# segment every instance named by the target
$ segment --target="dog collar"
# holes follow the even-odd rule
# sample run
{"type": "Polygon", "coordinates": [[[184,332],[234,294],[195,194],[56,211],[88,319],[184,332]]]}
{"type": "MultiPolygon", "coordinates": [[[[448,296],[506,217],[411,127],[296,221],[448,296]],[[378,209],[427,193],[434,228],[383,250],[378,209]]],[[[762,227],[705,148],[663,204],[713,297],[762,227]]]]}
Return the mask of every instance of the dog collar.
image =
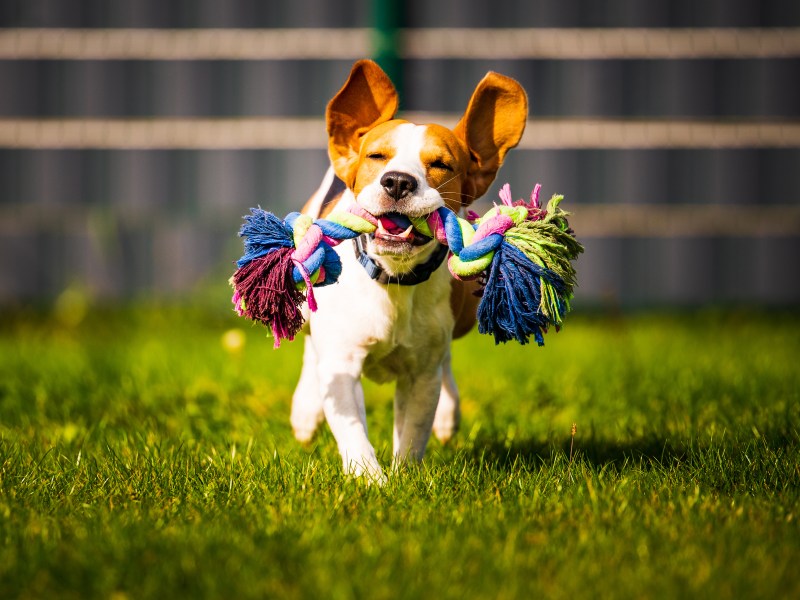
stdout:
{"type": "Polygon", "coordinates": [[[447,255],[449,250],[447,246],[439,244],[437,248],[426,262],[416,266],[409,272],[394,276],[387,273],[384,269],[368,256],[366,252],[366,235],[361,235],[354,239],[354,246],[356,258],[371,279],[381,284],[417,285],[428,280],[432,274],[441,264],[447,255]]]}

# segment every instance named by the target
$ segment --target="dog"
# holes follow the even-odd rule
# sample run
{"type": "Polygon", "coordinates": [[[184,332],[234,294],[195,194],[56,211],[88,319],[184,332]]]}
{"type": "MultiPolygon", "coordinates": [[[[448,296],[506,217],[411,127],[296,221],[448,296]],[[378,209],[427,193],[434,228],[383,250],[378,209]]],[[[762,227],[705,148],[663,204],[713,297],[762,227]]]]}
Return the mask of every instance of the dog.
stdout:
{"type": "Polygon", "coordinates": [[[396,381],[394,401],[393,464],[422,459],[432,431],[444,443],[455,434],[460,420],[459,395],[451,367],[450,341],[467,333],[476,324],[476,283],[453,280],[444,264],[447,248],[409,228],[397,227],[396,216],[420,217],[444,206],[458,212],[486,192],[509,150],[519,143],[528,115],[527,95],[518,81],[490,71],[478,84],[459,123],[452,130],[439,124],[419,125],[393,118],[398,108],[398,95],[388,76],[371,60],[356,61],[345,84],[327,105],[326,120],[331,166],[321,185],[302,210],[316,219],[354,201],[380,220],[378,232],[336,247],[344,269],[337,284],[315,290],[319,310],[306,314],[303,367],[292,401],[291,422],[296,439],[308,442],[325,419],[336,440],[347,473],[384,483],[386,477],[368,437],[362,375],[380,383],[396,381]]]}

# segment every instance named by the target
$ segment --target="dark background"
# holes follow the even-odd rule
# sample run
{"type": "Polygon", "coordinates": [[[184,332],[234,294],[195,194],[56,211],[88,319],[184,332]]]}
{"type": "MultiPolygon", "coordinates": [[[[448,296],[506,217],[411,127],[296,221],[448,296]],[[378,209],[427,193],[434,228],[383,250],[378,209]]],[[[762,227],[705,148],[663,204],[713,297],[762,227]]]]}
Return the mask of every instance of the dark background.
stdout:
{"type": "MultiPolygon", "coordinates": [[[[282,213],[299,206],[316,188],[328,164],[324,149],[81,149],[0,147],[0,305],[47,301],[72,288],[94,299],[187,296],[225,280],[241,250],[237,232],[241,216],[254,204],[282,213]]],[[[402,62],[403,110],[461,114],[476,83],[490,69],[518,78],[531,96],[531,118],[611,118],[665,120],[796,122],[800,116],[800,56],[778,58],[550,60],[413,59],[402,62]]],[[[327,101],[343,83],[353,61],[321,58],[310,60],[0,60],[0,118],[16,118],[322,117],[327,101]]],[[[800,300],[800,230],[776,222],[776,231],[715,228],[683,233],[665,225],[664,232],[632,232],[614,226],[595,228],[590,238],[577,233],[587,250],[578,263],[577,306],[658,306],[724,304],[797,305],[800,300]]],[[[538,180],[546,197],[557,191],[566,195],[565,208],[578,214],[587,204],[618,212],[632,206],[697,206],[778,207],[795,216],[800,199],[800,148],[786,147],[515,149],[486,198],[494,199],[501,184],[509,181],[516,196],[525,196],[538,180]]],[[[800,2],[727,0],[708,2],[550,0],[537,2],[515,1],[405,1],[396,25],[405,28],[448,27],[668,27],[800,27],[800,2]]],[[[116,1],[1,0],[0,28],[365,28],[376,21],[372,3],[364,0],[225,1],[116,1]]]]}

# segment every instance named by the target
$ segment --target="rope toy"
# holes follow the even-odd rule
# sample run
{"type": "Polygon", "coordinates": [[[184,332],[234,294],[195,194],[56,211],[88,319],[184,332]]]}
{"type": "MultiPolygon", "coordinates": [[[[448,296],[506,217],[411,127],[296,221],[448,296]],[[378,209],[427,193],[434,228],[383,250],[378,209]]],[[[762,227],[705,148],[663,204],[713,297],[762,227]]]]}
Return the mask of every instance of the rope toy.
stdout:
{"type": "MultiPolygon", "coordinates": [[[[513,201],[509,184],[505,184],[499,193],[502,204],[496,205],[481,218],[470,210],[465,220],[445,206],[419,219],[395,215],[396,226],[406,229],[410,225],[419,233],[449,247],[448,267],[453,277],[464,280],[481,277],[486,284],[478,309],[479,332],[493,334],[496,344],[514,339],[524,345],[532,335],[540,347],[544,342],[543,334],[552,326],[559,329],[570,305],[577,276],[572,263],[583,250],[569,226],[566,213],[559,206],[564,196],[554,195],[543,210],[539,203],[540,184],[535,185],[529,204],[522,200],[513,201]]],[[[238,234],[244,239],[244,255],[237,262],[237,269],[229,281],[235,289],[232,300],[237,314],[262,323],[271,329],[277,348],[283,338],[292,340],[303,324],[301,306],[306,300],[311,311],[318,309],[313,290],[336,282],[343,268],[334,247],[345,240],[376,232],[379,226],[377,218],[355,203],[344,210],[336,210],[325,219],[314,219],[296,212],[291,213],[283,220],[260,208],[252,208],[238,234]]]]}

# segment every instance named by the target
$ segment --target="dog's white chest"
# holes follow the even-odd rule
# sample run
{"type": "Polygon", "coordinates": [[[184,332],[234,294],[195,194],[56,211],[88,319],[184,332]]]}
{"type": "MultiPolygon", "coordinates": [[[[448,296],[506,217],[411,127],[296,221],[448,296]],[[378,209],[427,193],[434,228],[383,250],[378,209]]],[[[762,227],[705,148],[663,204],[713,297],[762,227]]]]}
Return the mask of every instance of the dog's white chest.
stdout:
{"type": "Polygon", "coordinates": [[[435,272],[428,281],[415,286],[380,285],[370,279],[355,259],[350,248],[344,247],[339,251],[343,262],[343,273],[339,283],[319,290],[319,310],[311,316],[311,325],[313,337],[323,343],[338,343],[343,352],[363,352],[365,375],[377,381],[389,381],[416,371],[420,361],[427,362],[442,354],[443,347],[449,343],[454,320],[449,307],[449,274],[444,266],[435,272]]]}
{"type": "Polygon", "coordinates": [[[370,346],[364,365],[364,372],[371,379],[381,382],[390,381],[400,377],[410,376],[420,370],[420,362],[427,363],[440,354],[444,344],[449,343],[449,332],[452,327],[452,321],[429,304],[427,290],[423,290],[397,286],[385,288],[395,311],[394,318],[381,329],[370,346]]]}

